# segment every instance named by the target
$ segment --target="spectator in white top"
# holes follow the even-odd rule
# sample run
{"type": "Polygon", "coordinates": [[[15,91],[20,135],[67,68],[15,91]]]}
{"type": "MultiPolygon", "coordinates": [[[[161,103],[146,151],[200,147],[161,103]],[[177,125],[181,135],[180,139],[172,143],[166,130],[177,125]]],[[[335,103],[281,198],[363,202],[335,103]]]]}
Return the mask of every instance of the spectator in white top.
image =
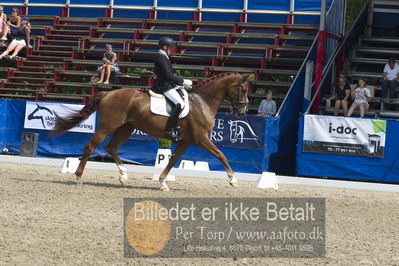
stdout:
{"type": "Polygon", "coordinates": [[[382,99],[386,99],[388,98],[390,99],[395,98],[395,91],[398,86],[399,70],[399,65],[395,63],[395,58],[391,57],[388,61],[388,64],[385,65],[383,73],[383,77],[381,97],[382,99]]]}
{"type": "Polygon", "coordinates": [[[348,112],[348,116],[351,116],[354,110],[358,107],[359,107],[360,111],[360,117],[364,117],[366,109],[367,111],[369,106],[368,102],[372,99],[370,91],[366,86],[366,82],[362,79],[359,79],[358,84],[358,88],[356,88],[351,94],[353,100],[354,98],[354,101],[351,106],[348,112]]]}
{"type": "Polygon", "coordinates": [[[276,113],[276,102],[272,99],[273,95],[273,91],[272,90],[268,90],[266,96],[267,98],[262,100],[258,109],[258,114],[264,116],[274,116],[276,113]]]}

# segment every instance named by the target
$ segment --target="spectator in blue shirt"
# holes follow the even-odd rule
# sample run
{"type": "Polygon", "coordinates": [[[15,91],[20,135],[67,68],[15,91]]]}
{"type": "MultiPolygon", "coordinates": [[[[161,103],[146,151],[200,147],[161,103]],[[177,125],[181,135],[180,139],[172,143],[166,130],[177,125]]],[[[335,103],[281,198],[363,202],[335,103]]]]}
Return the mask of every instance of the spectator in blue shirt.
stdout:
{"type": "Polygon", "coordinates": [[[277,110],[276,106],[276,102],[272,99],[273,95],[273,91],[272,90],[268,90],[266,95],[266,99],[262,100],[259,106],[258,110],[258,114],[264,116],[273,116],[275,115],[277,110]]]}

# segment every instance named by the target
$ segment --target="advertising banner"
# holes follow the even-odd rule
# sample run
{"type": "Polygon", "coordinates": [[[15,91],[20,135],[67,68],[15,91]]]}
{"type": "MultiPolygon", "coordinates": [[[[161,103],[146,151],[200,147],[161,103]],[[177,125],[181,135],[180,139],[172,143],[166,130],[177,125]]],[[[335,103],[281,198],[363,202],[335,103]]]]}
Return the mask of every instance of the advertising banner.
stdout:
{"type": "Polygon", "coordinates": [[[340,117],[312,115],[305,115],[303,146],[303,152],[322,153],[338,154],[343,155],[362,156],[380,158],[384,158],[384,153],[386,134],[386,120],[340,117]]]}
{"type": "MultiPolygon", "coordinates": [[[[263,140],[265,119],[263,117],[255,116],[245,116],[241,118],[238,118],[230,114],[218,113],[215,119],[214,127],[210,135],[210,139],[216,146],[223,147],[244,149],[253,150],[263,150],[263,140]]],[[[156,138],[148,135],[139,130],[135,130],[130,138],[139,140],[152,141],[156,140],[156,138]]]]}
{"type": "MultiPolygon", "coordinates": [[[[33,102],[27,101],[24,122],[24,128],[32,129],[51,130],[54,128],[55,122],[55,114],[62,117],[66,117],[72,113],[81,110],[84,105],[76,104],[53,103],[41,102],[33,102]]],[[[95,131],[96,113],[93,113],[89,118],[77,126],[69,130],[69,132],[92,133],[95,131]]]]}

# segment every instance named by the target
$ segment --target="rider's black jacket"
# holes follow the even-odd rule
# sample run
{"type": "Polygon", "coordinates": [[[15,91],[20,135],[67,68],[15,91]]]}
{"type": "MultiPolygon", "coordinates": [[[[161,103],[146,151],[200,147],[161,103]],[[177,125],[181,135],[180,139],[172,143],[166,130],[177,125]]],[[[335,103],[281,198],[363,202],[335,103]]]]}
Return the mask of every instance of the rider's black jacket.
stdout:
{"type": "Polygon", "coordinates": [[[164,93],[164,92],[177,86],[178,85],[182,85],[183,83],[183,78],[178,77],[173,74],[173,70],[172,65],[168,59],[165,55],[159,52],[155,55],[154,62],[154,71],[157,77],[153,88],[156,92],[160,93],[164,93]]]}

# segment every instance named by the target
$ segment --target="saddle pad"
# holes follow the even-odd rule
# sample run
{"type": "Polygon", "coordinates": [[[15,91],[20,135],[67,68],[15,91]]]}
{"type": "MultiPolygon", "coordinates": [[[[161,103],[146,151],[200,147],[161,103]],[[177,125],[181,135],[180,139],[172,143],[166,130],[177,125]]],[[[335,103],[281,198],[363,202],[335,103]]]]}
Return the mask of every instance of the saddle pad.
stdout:
{"type": "MultiPolygon", "coordinates": [[[[154,93],[154,92],[150,90],[149,93],[151,97],[150,104],[150,110],[152,113],[168,117],[171,115],[167,112],[166,104],[166,100],[165,98],[166,97],[161,94],[154,93]]],[[[182,91],[184,95],[184,100],[185,106],[179,116],[180,119],[186,117],[189,111],[189,107],[188,94],[186,90],[182,88],[182,91]]]]}

